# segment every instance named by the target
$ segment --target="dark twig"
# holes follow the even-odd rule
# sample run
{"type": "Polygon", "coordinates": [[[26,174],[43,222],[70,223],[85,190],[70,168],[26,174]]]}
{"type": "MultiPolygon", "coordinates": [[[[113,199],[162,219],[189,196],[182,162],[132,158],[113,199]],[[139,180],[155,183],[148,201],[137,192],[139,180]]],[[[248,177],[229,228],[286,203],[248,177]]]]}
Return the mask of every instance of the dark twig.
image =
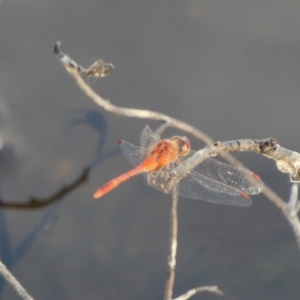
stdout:
{"type": "Polygon", "coordinates": [[[23,203],[15,202],[7,200],[5,200],[5,201],[1,199],[0,206],[1,207],[8,209],[39,209],[49,205],[50,204],[60,200],[65,196],[77,188],[84,183],[87,182],[89,173],[89,167],[86,167],[82,172],[78,178],[74,180],[71,184],[68,185],[63,187],[56,192],[52,195],[48,197],[44,198],[40,198],[34,197],[30,198],[27,202],[23,203]]]}

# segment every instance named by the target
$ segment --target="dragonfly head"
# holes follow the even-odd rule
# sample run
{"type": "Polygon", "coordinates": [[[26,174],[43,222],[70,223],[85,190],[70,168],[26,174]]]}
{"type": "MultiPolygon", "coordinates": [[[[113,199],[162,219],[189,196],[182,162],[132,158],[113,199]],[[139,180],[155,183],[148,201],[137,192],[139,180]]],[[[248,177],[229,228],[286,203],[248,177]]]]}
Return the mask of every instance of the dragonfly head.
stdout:
{"type": "Polygon", "coordinates": [[[177,136],[173,136],[171,140],[176,143],[176,144],[178,148],[178,155],[181,156],[185,156],[189,154],[191,147],[191,146],[190,142],[188,138],[184,136],[183,137],[177,136]]]}

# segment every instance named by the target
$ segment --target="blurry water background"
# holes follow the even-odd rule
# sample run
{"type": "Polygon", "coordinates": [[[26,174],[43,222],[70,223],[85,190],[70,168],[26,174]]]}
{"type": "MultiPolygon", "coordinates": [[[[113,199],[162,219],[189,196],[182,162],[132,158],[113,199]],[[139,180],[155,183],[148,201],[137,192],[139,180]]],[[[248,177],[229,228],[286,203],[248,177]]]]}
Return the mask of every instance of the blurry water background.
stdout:
{"type": "MultiPolygon", "coordinates": [[[[89,84],[104,97],[117,105],[155,110],[183,120],[203,130],[217,140],[275,137],[282,146],[299,151],[300,71],[300,2],[295,0],[278,1],[194,0],[179,1],[99,0],[72,1],[2,0],[0,6],[0,136],[11,148],[0,157],[1,198],[13,201],[26,201],[31,195],[45,197],[77,177],[83,167],[91,162],[95,165],[89,182],[53,206],[36,211],[0,210],[0,236],[1,258],[35,299],[162,299],[166,273],[170,201],[169,197],[147,186],[141,176],[133,178],[96,203],[91,196],[100,185],[130,168],[130,164],[116,149],[119,138],[138,144],[141,128],[146,123],[156,129],[157,122],[117,117],[103,111],[81,92],[52,53],[56,40],[62,41],[62,50],[84,66],[100,58],[115,65],[115,70],[111,76],[89,84]],[[101,161],[108,153],[116,153],[101,161]]],[[[195,200],[179,199],[179,241],[175,293],[175,297],[196,286],[217,284],[225,293],[224,300],[247,299],[299,299],[300,255],[291,229],[279,211],[264,196],[255,196],[251,207],[246,208],[217,205],[195,200]]],[[[237,156],[285,199],[289,196],[290,184],[287,176],[278,172],[273,162],[259,155],[242,153],[237,156]]],[[[20,299],[10,287],[0,282],[0,299],[20,299]]],[[[216,295],[198,294],[193,299],[219,299],[216,295]]],[[[192,138],[193,148],[198,149],[204,145],[192,138]]],[[[164,136],[182,133],[170,128],[164,136]]]]}

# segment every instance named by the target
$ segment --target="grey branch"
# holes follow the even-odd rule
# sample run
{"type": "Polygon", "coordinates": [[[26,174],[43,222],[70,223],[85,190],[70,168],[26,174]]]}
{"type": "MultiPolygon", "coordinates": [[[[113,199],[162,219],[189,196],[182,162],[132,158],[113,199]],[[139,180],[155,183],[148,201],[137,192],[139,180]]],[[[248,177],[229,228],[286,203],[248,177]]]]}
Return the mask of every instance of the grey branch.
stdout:
{"type": "Polygon", "coordinates": [[[16,291],[21,297],[22,299],[27,300],[34,300],[27,292],[24,288],[18,281],[9,271],[4,264],[0,261],[0,272],[7,282],[9,282],[16,291]]]}
{"type": "MultiPolygon", "coordinates": [[[[78,64],[58,50],[60,44],[56,44],[54,52],[59,58],[63,65],[82,91],[98,105],[107,111],[120,116],[135,118],[148,119],[164,122],[173,127],[189,133],[199,139],[208,144],[210,143],[209,147],[213,147],[215,152],[212,151],[209,156],[217,155],[217,146],[219,142],[212,144],[213,139],[198,129],[187,123],[158,112],[133,108],[129,108],[117,106],[106,100],[96,93],[83,79],[80,75],[81,70],[77,68],[78,64]]],[[[278,145],[274,139],[267,139],[270,143],[261,144],[256,142],[253,140],[244,140],[233,142],[223,143],[226,147],[218,152],[231,164],[243,168],[247,168],[230,154],[224,155],[226,152],[245,151],[253,151],[264,155],[275,160],[280,170],[289,173],[293,177],[299,178],[297,161],[298,163],[300,161],[297,153],[283,148],[278,145]],[[244,148],[239,147],[242,143],[246,147],[244,148]]],[[[299,219],[292,216],[287,206],[285,201],[281,198],[271,189],[268,186],[264,185],[263,193],[270,201],[280,209],[289,222],[293,229],[297,239],[299,250],[300,248],[300,230],[299,219]]],[[[207,151],[207,149],[203,149],[200,151],[207,151]]],[[[202,154],[200,159],[203,159],[202,154]]]]}
{"type": "Polygon", "coordinates": [[[79,66],[76,62],[72,60],[66,55],[59,51],[57,45],[61,45],[58,41],[55,45],[54,52],[58,57],[61,62],[65,68],[85,94],[90,98],[98,105],[107,111],[115,114],[119,116],[129,117],[134,118],[149,119],[167,123],[169,125],[189,133],[193,135],[197,138],[207,143],[213,142],[213,139],[211,138],[203,132],[195,128],[187,123],[158,112],[140,109],[130,108],[123,107],[117,106],[106,100],[96,93],[83,79],[80,75],[81,71],[75,66],[79,66]]]}
{"type": "Polygon", "coordinates": [[[100,59],[100,60],[95,61],[90,67],[86,68],[85,68],[78,64],[68,56],[60,51],[59,48],[61,44],[61,42],[56,42],[54,49],[54,52],[64,64],[82,74],[89,77],[105,77],[111,74],[111,73],[114,69],[114,65],[110,63],[106,63],[100,59]]]}
{"type": "MultiPolygon", "coordinates": [[[[250,151],[262,154],[270,158],[275,160],[278,168],[281,172],[289,173],[291,181],[299,182],[299,177],[300,155],[299,153],[284,148],[277,144],[276,140],[272,138],[267,139],[257,140],[241,140],[221,142],[216,142],[206,146],[205,148],[195,153],[199,158],[198,160],[194,159],[193,164],[189,167],[193,168],[195,164],[201,163],[205,157],[231,152],[237,152],[250,151]]],[[[298,213],[300,209],[300,204],[298,200],[298,184],[294,183],[292,187],[290,201],[287,203],[277,197],[273,197],[269,198],[276,206],[280,208],[282,212],[290,224],[294,232],[298,245],[299,250],[300,248],[300,222],[298,217],[298,213]]],[[[266,185],[263,189],[267,189],[266,185]]]]}
{"type": "Polygon", "coordinates": [[[175,277],[176,257],[177,252],[177,248],[178,224],[177,208],[178,200],[178,195],[177,190],[175,185],[172,191],[171,207],[170,230],[170,244],[168,260],[168,267],[167,278],[165,288],[164,300],[172,300],[173,289],[175,277]]]}
{"type": "Polygon", "coordinates": [[[275,160],[278,168],[281,172],[287,173],[291,176],[291,181],[300,182],[299,165],[300,167],[300,153],[286,149],[280,146],[275,139],[271,138],[266,139],[256,140],[241,140],[221,142],[217,142],[208,146],[211,148],[210,152],[212,156],[225,152],[235,152],[250,151],[262,154],[270,158],[275,160]]]}
{"type": "Polygon", "coordinates": [[[214,293],[218,295],[223,295],[223,292],[216,286],[205,286],[201,287],[198,287],[190,290],[184,294],[172,300],[186,300],[188,299],[197,293],[204,292],[210,292],[214,293]]]}
{"type": "Polygon", "coordinates": [[[298,198],[298,184],[294,183],[291,187],[291,192],[289,201],[287,205],[288,208],[291,213],[293,212],[297,214],[298,212],[298,207],[297,207],[299,203],[298,198]]]}
{"type": "Polygon", "coordinates": [[[300,222],[298,216],[299,209],[300,207],[300,203],[298,199],[298,191],[299,185],[295,183],[291,186],[291,193],[289,201],[287,205],[287,211],[286,215],[285,215],[290,224],[293,229],[298,245],[299,249],[300,247],[300,222]]]}
{"type": "MultiPolygon", "coordinates": [[[[146,119],[150,119],[159,121],[164,122],[170,126],[189,133],[199,139],[208,144],[213,142],[213,139],[200,130],[187,123],[164,114],[158,112],[133,108],[129,108],[117,106],[108,101],[104,99],[93,90],[83,79],[80,75],[79,71],[67,62],[65,57],[62,52],[58,52],[57,45],[56,43],[55,47],[55,51],[64,67],[74,80],[82,91],[98,105],[107,111],[117,115],[126,117],[146,119]]],[[[278,195],[265,185],[263,192],[281,211],[285,210],[285,203],[278,195]]],[[[241,168],[247,168],[231,155],[227,155],[223,157],[231,164],[237,166],[241,168]]],[[[78,64],[74,62],[74,64],[78,64]]]]}

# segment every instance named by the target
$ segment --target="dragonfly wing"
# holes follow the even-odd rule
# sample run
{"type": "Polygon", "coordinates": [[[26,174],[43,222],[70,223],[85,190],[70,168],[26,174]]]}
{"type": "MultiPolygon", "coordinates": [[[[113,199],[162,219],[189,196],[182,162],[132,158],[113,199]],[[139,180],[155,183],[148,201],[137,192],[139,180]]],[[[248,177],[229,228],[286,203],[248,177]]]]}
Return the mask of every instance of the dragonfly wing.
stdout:
{"type": "Polygon", "coordinates": [[[151,148],[160,140],[160,136],[153,132],[149,126],[147,125],[146,124],[141,133],[140,142],[141,148],[145,150],[145,151],[150,149],[151,148]]]}
{"type": "Polygon", "coordinates": [[[262,181],[251,172],[243,169],[238,168],[228,164],[220,162],[214,159],[209,158],[205,160],[191,171],[190,174],[193,178],[206,188],[217,192],[234,195],[239,195],[243,194],[252,195],[260,193],[263,189],[263,185],[262,181]]]}
{"type": "Polygon", "coordinates": [[[120,143],[120,148],[122,152],[127,158],[131,163],[134,166],[136,166],[140,164],[145,157],[145,155],[141,150],[140,148],[128,142],[122,140],[120,143]]]}
{"type": "Polygon", "coordinates": [[[172,186],[172,180],[175,179],[175,185],[176,183],[176,176],[178,176],[178,194],[183,197],[193,199],[198,199],[203,200],[214,203],[230,205],[248,206],[252,203],[251,199],[243,197],[240,193],[234,194],[236,195],[223,193],[209,189],[202,184],[193,176],[189,173],[182,167],[177,165],[176,173],[173,172],[173,166],[165,168],[153,176],[150,172],[146,174],[145,173],[148,184],[152,187],[158,190],[166,193],[170,193],[172,186]],[[185,174],[186,176],[182,178],[185,174]]]}
{"type": "MultiPolygon", "coordinates": [[[[120,148],[122,152],[127,158],[131,163],[133,166],[137,166],[138,165],[144,160],[146,156],[146,152],[142,151],[142,149],[128,142],[122,140],[120,144],[120,148]]],[[[148,174],[146,173],[142,173],[143,176],[146,181],[148,182],[148,174]]]]}
{"type": "Polygon", "coordinates": [[[251,205],[252,201],[253,200],[245,198],[239,194],[235,195],[223,193],[218,192],[207,188],[203,185],[199,184],[199,181],[193,177],[188,175],[181,180],[178,184],[178,192],[179,196],[180,196],[192,199],[198,199],[203,200],[214,203],[229,205],[247,206],[251,205]]]}

